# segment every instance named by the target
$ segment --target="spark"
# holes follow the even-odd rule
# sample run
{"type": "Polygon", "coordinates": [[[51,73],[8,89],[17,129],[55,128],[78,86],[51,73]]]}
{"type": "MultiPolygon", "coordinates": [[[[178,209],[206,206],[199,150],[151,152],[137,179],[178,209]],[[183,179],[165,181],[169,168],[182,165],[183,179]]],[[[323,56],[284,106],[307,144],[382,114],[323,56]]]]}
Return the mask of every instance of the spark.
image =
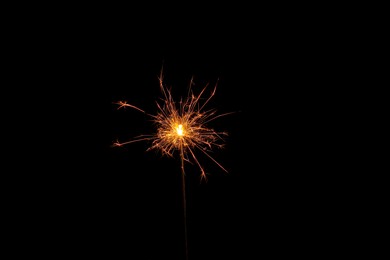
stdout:
{"type": "Polygon", "coordinates": [[[149,135],[141,135],[126,142],[122,142],[117,141],[113,143],[113,147],[118,147],[128,144],[141,141],[150,141],[151,144],[147,151],[156,149],[166,156],[174,157],[174,153],[178,153],[181,161],[183,176],[184,174],[184,162],[195,164],[199,167],[201,175],[201,180],[207,180],[205,170],[195,154],[200,152],[210,159],[224,171],[228,172],[225,168],[210,155],[214,148],[222,148],[223,136],[227,136],[227,132],[220,132],[208,127],[207,124],[216,119],[232,113],[218,114],[216,109],[211,109],[205,110],[206,106],[215,94],[218,82],[218,80],[208,98],[203,98],[204,93],[208,86],[208,84],[202,89],[198,95],[195,95],[192,89],[193,79],[191,78],[186,99],[175,102],[169,89],[163,84],[162,69],[158,79],[160,89],[163,96],[160,103],[156,102],[158,111],[155,115],[147,113],[139,107],[129,104],[125,101],[120,101],[115,103],[119,109],[129,107],[150,116],[157,127],[156,133],[149,135]]]}

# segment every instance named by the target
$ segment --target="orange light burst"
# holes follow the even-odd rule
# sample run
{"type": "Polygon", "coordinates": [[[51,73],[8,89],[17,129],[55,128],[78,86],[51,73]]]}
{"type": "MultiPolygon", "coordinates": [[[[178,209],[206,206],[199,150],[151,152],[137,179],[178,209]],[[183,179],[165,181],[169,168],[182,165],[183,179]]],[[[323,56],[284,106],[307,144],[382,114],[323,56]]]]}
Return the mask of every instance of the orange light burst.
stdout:
{"type": "Polygon", "coordinates": [[[204,110],[205,107],[215,94],[217,83],[208,98],[202,100],[202,96],[208,86],[208,83],[197,96],[192,92],[193,78],[190,82],[187,96],[183,102],[182,98],[178,103],[174,101],[170,90],[165,87],[163,83],[162,70],[159,78],[158,76],[160,89],[163,95],[162,104],[156,102],[159,112],[155,115],[149,114],[139,108],[124,101],[115,102],[119,105],[118,109],[128,107],[135,109],[151,117],[157,126],[157,130],[155,134],[149,135],[140,135],[129,141],[120,143],[119,141],[115,142],[112,146],[120,146],[131,143],[142,141],[151,141],[151,145],[147,150],[157,149],[165,155],[173,157],[175,152],[180,153],[181,167],[184,175],[184,162],[195,162],[198,166],[201,172],[201,179],[207,180],[205,171],[196,156],[194,151],[199,151],[209,158],[226,172],[228,171],[209,154],[213,147],[223,148],[223,144],[220,143],[227,134],[226,132],[218,132],[206,126],[206,124],[218,118],[232,113],[217,114],[215,109],[204,110]]]}

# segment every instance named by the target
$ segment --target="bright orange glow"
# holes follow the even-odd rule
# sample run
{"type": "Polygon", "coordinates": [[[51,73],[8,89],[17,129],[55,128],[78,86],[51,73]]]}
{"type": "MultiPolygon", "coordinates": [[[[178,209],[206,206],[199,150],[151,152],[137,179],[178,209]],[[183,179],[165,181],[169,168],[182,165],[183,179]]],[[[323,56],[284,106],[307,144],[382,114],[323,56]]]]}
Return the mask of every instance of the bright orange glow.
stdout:
{"type": "Polygon", "coordinates": [[[184,161],[189,162],[193,161],[199,168],[201,172],[201,179],[206,179],[206,174],[195,154],[195,150],[205,155],[215,163],[223,170],[228,171],[209,154],[213,147],[224,147],[219,142],[224,140],[221,137],[228,134],[224,132],[219,132],[207,127],[207,123],[221,117],[232,113],[221,114],[217,115],[215,109],[203,110],[207,104],[214,95],[216,91],[216,85],[210,95],[207,99],[201,99],[208,85],[204,87],[198,96],[195,96],[192,91],[193,80],[190,81],[188,94],[185,100],[177,103],[173,99],[170,90],[163,86],[162,71],[159,78],[160,88],[163,95],[162,104],[157,103],[158,112],[156,115],[152,115],[139,108],[124,101],[120,101],[116,103],[121,108],[130,107],[144,113],[152,118],[158,127],[154,134],[146,135],[141,135],[129,141],[121,143],[118,141],[114,143],[114,146],[120,146],[131,143],[141,141],[151,141],[151,145],[147,150],[157,149],[166,155],[173,157],[175,151],[179,152],[182,165],[182,170],[184,175],[184,161]],[[205,100],[202,104],[201,105],[201,100],[205,100]]]}

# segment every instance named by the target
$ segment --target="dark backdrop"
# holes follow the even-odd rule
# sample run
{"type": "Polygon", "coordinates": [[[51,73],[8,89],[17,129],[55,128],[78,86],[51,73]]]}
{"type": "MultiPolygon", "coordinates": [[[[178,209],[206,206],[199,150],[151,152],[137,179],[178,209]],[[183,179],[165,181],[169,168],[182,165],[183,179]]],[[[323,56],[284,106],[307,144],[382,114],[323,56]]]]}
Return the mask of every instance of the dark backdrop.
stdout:
{"type": "Polygon", "coordinates": [[[31,250],[53,249],[54,255],[79,253],[113,259],[117,253],[131,259],[184,259],[184,231],[181,175],[179,158],[168,158],[155,151],[145,152],[150,144],[143,142],[115,148],[111,146],[115,140],[126,141],[140,134],[154,133],[154,127],[147,116],[133,109],[118,110],[114,102],[126,100],[152,114],[157,112],[156,102],[161,96],[157,79],[162,67],[165,83],[171,87],[175,99],[185,95],[190,79],[194,79],[194,92],[198,93],[207,83],[211,84],[206,93],[218,82],[217,92],[207,107],[217,109],[218,113],[236,112],[209,123],[214,129],[228,132],[224,148],[212,154],[230,173],[225,173],[208,158],[200,154],[199,159],[208,174],[208,183],[200,182],[200,173],[196,165],[186,164],[186,187],[188,246],[190,259],[255,259],[267,256],[300,256],[315,257],[335,251],[344,232],[335,231],[344,203],[336,198],[340,188],[333,163],[334,158],[328,149],[334,129],[328,126],[326,113],[333,109],[327,98],[335,93],[330,80],[334,74],[333,48],[320,22],[312,24],[310,19],[274,19],[272,15],[256,20],[253,16],[238,24],[228,17],[201,26],[194,22],[189,26],[174,22],[143,24],[127,21],[123,17],[97,22],[88,20],[69,27],[67,23],[55,25],[52,29],[33,32],[29,39],[37,39],[29,53],[31,66],[38,66],[37,87],[30,91],[40,97],[40,111],[46,112],[45,127],[30,154],[35,156],[38,150],[45,150],[45,155],[34,161],[38,172],[23,179],[29,195],[23,197],[22,215],[32,216],[24,225],[31,240],[40,241],[31,250]]]}

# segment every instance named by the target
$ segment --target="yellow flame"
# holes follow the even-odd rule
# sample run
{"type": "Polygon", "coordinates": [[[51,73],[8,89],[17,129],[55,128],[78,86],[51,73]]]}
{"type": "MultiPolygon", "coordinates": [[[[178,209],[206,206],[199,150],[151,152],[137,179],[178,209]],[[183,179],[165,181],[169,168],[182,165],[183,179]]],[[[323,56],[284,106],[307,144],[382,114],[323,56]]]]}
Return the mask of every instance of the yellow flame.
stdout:
{"type": "Polygon", "coordinates": [[[181,124],[179,124],[177,128],[176,126],[176,131],[179,136],[183,136],[183,125],[181,124]]]}

